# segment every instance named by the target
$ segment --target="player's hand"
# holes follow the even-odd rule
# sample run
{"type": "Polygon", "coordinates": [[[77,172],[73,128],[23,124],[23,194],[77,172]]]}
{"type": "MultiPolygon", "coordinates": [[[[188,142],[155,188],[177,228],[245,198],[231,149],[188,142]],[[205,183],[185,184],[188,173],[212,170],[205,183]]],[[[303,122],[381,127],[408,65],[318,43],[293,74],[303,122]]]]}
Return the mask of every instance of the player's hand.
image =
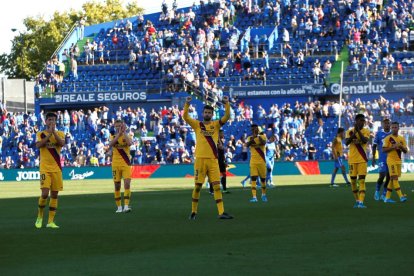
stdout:
{"type": "Polygon", "coordinates": [[[187,96],[186,99],[186,103],[190,103],[192,101],[192,97],[191,96],[187,96]]]}
{"type": "Polygon", "coordinates": [[[126,125],[124,124],[122,124],[121,129],[121,133],[125,133],[127,128],[126,129],[126,125]]]}
{"type": "MultiPolygon", "coordinates": [[[[356,131],[359,130],[358,126],[355,122],[354,127],[354,128],[356,131]]],[[[354,133],[354,135],[355,135],[355,134],[354,133]]]]}
{"type": "Polygon", "coordinates": [[[51,134],[53,134],[55,126],[53,125],[49,125],[47,129],[47,132],[51,134]]]}
{"type": "Polygon", "coordinates": [[[224,104],[227,104],[229,101],[229,97],[227,96],[223,96],[223,99],[222,100],[224,104]]]}

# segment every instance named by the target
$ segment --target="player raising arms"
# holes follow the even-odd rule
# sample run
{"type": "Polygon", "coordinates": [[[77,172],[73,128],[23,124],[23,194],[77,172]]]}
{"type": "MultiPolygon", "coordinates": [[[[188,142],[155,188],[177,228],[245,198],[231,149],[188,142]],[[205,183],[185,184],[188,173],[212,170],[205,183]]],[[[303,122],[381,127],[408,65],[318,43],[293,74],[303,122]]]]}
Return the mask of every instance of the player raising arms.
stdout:
{"type": "Polygon", "coordinates": [[[58,203],[58,193],[63,190],[63,185],[62,170],[60,160],[60,155],[61,149],[65,144],[64,140],[66,135],[62,131],[58,131],[56,128],[57,115],[54,113],[46,113],[46,129],[37,133],[36,146],[40,151],[40,175],[41,195],[38,201],[38,216],[35,224],[36,228],[41,228],[42,226],[44,210],[50,191],[49,212],[48,222],[46,226],[48,228],[60,228],[55,224],[54,220],[58,203]]]}
{"type": "Polygon", "coordinates": [[[227,96],[223,96],[223,102],[225,105],[225,115],[218,120],[214,121],[212,119],[214,112],[214,108],[206,104],[203,109],[203,121],[196,120],[190,117],[188,111],[192,97],[188,96],[185,103],[183,117],[186,122],[193,128],[196,135],[196,144],[194,170],[194,174],[195,186],[192,195],[192,210],[189,219],[196,220],[198,208],[198,203],[200,196],[200,192],[206,176],[208,176],[208,180],[211,186],[213,184],[214,196],[218,209],[219,219],[232,219],[232,216],[224,212],[224,207],[221,190],[220,189],[220,171],[218,161],[218,152],[217,147],[219,136],[219,130],[228,120],[230,116],[230,107],[227,96]]]}
{"type": "Polygon", "coordinates": [[[374,199],[378,201],[379,199],[384,200],[387,190],[387,186],[390,180],[390,176],[388,171],[387,160],[387,154],[383,150],[383,144],[384,140],[387,136],[391,134],[390,128],[391,124],[390,123],[390,119],[386,118],[382,120],[382,129],[377,132],[375,136],[372,150],[373,154],[372,161],[372,166],[376,165],[375,153],[378,148],[378,165],[379,177],[376,184],[376,190],[374,195],[374,199]],[[382,196],[380,191],[383,184],[384,186],[382,196]],[[385,177],[385,183],[383,182],[385,177]]]}
{"type": "Polygon", "coordinates": [[[348,160],[349,166],[349,172],[351,180],[351,185],[355,200],[354,208],[367,208],[364,204],[365,195],[366,191],[365,180],[367,173],[367,164],[368,160],[366,152],[368,140],[369,140],[370,131],[364,127],[365,123],[365,117],[362,113],[355,116],[355,122],[354,127],[349,129],[346,134],[345,144],[349,147],[349,156],[348,160]],[[357,178],[358,176],[359,187],[359,191],[357,185],[357,178]]]}
{"type": "Polygon", "coordinates": [[[344,138],[345,132],[344,128],[338,128],[336,137],[334,139],[332,145],[332,150],[333,148],[332,154],[334,158],[334,162],[335,166],[334,170],[331,176],[331,182],[330,187],[337,187],[339,186],[335,184],[335,178],[338,170],[341,169],[341,171],[347,185],[351,184],[350,183],[347,177],[344,163],[343,152],[343,146],[342,141],[344,138]]]}
{"type": "Polygon", "coordinates": [[[387,164],[390,176],[390,182],[387,187],[387,191],[386,196],[384,200],[385,203],[392,203],[396,202],[391,199],[392,188],[396,190],[401,202],[407,201],[407,197],[404,195],[402,193],[398,179],[401,175],[402,157],[402,153],[408,153],[408,148],[406,142],[403,136],[399,135],[399,123],[394,121],[391,125],[392,134],[389,135],[384,139],[383,150],[387,155],[387,164]]]}
{"type": "Polygon", "coordinates": [[[265,151],[266,143],[267,139],[265,134],[260,130],[258,124],[252,124],[251,129],[252,135],[247,138],[247,146],[250,147],[251,158],[250,159],[250,169],[251,181],[252,197],[250,202],[257,202],[257,189],[256,185],[258,177],[260,177],[261,187],[262,191],[261,198],[264,203],[268,201],[266,194],[266,162],[265,151]]]}
{"type": "Polygon", "coordinates": [[[115,135],[111,135],[109,145],[112,149],[112,171],[115,189],[115,200],[117,208],[116,213],[129,212],[132,210],[129,205],[131,194],[130,186],[131,180],[131,164],[130,147],[132,143],[131,137],[129,135],[126,130],[127,130],[126,126],[123,120],[117,119],[114,124],[115,131],[115,135]],[[124,179],[124,209],[122,209],[121,198],[121,180],[124,179]]]}

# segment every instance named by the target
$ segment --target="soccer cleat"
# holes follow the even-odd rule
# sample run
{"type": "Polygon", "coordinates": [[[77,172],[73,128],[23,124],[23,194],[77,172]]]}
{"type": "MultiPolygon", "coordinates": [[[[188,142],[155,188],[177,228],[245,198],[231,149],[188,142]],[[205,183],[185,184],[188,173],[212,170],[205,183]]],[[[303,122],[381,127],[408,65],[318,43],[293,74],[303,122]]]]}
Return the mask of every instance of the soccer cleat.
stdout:
{"type": "Polygon", "coordinates": [[[385,200],[385,196],[383,193],[380,197],[380,201],[384,201],[385,200]]]}
{"type": "Polygon", "coordinates": [[[267,188],[274,188],[275,186],[273,182],[271,183],[266,185],[267,188]]]}
{"type": "Polygon", "coordinates": [[[400,202],[406,202],[407,201],[407,197],[406,196],[402,196],[400,199],[400,202]]]}
{"type": "Polygon", "coordinates": [[[367,208],[367,207],[366,204],[365,206],[363,202],[359,202],[358,207],[359,208],[367,208]]]}
{"type": "Polygon", "coordinates": [[[46,227],[47,228],[55,228],[53,229],[61,228],[53,222],[51,222],[47,224],[46,227]]]}
{"type": "Polygon", "coordinates": [[[118,209],[116,211],[116,213],[122,213],[123,211],[122,206],[118,207],[118,209]]]}
{"type": "Polygon", "coordinates": [[[196,220],[196,218],[197,214],[194,212],[192,212],[189,217],[189,220],[196,220]]]}
{"type": "Polygon", "coordinates": [[[42,223],[43,219],[41,218],[37,218],[35,223],[35,227],[39,229],[42,227],[42,223]]]}
{"type": "Polygon", "coordinates": [[[231,193],[227,190],[223,190],[222,193],[228,194],[231,193]]]}
{"type": "Polygon", "coordinates": [[[220,219],[233,219],[233,216],[229,215],[230,214],[223,212],[225,213],[223,213],[217,217],[220,219]]]}
{"type": "Polygon", "coordinates": [[[390,198],[387,199],[386,197],[384,200],[384,203],[396,203],[396,201],[395,201],[390,198]]]}
{"type": "Polygon", "coordinates": [[[262,202],[268,202],[268,200],[266,195],[262,195],[261,198],[262,202]]]}
{"type": "Polygon", "coordinates": [[[133,211],[132,210],[132,208],[128,206],[124,206],[123,212],[126,213],[133,211]]]}
{"type": "Polygon", "coordinates": [[[353,208],[358,208],[359,204],[359,202],[355,202],[353,206],[353,208]]]}
{"type": "Polygon", "coordinates": [[[377,202],[378,201],[380,200],[380,192],[379,191],[375,191],[374,198],[377,202]]]}
{"type": "Polygon", "coordinates": [[[255,197],[254,197],[250,199],[250,202],[258,202],[257,198],[255,197]]]}
{"type": "Polygon", "coordinates": [[[241,181],[241,184],[244,189],[245,185],[245,181],[243,181],[245,180],[241,181]]]}
{"type": "Polygon", "coordinates": [[[335,184],[330,184],[331,189],[332,188],[336,188],[340,186],[336,184],[335,184]]]}

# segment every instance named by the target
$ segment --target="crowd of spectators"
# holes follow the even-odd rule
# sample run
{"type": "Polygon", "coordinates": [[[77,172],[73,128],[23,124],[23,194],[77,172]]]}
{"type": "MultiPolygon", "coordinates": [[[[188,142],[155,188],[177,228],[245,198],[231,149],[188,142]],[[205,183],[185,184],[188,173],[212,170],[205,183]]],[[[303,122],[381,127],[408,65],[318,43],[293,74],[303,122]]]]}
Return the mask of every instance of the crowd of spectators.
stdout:
{"type": "MultiPolygon", "coordinates": [[[[248,150],[246,143],[248,125],[254,121],[262,125],[269,137],[272,133],[276,136],[277,152],[276,159],[289,161],[318,159],[331,159],[329,140],[319,149],[315,144],[328,137],[332,139],[335,131],[333,122],[337,122],[340,113],[344,128],[352,127],[355,113],[364,113],[368,119],[367,126],[374,132],[381,117],[414,116],[413,101],[402,99],[393,102],[382,97],[371,102],[358,100],[348,102],[344,101],[341,106],[338,102],[296,102],[293,106],[287,103],[281,106],[273,104],[267,110],[260,105],[254,107],[243,102],[233,103],[230,119],[224,128],[226,136],[226,158],[229,162],[248,161],[248,150]],[[243,131],[237,131],[241,126],[245,126],[243,131]]],[[[59,129],[65,132],[65,140],[66,144],[62,150],[61,166],[109,166],[111,153],[108,145],[114,122],[118,117],[125,121],[133,138],[133,144],[130,149],[133,164],[169,164],[192,163],[196,143],[194,131],[182,120],[182,110],[175,105],[170,107],[165,106],[157,110],[146,111],[143,107],[120,109],[112,112],[104,106],[89,110],[69,110],[57,111],[58,119],[57,124],[59,129]]],[[[6,106],[2,104],[0,123],[0,151],[2,168],[22,168],[39,166],[38,152],[35,146],[36,132],[44,128],[45,112],[35,113],[8,112],[6,106]]],[[[190,116],[194,118],[198,117],[195,107],[191,106],[189,110],[190,116]]],[[[216,117],[223,115],[224,111],[221,107],[217,112],[216,117]]],[[[412,122],[402,122],[402,126],[412,126],[412,122]]]]}
{"type": "Polygon", "coordinates": [[[344,23],[344,30],[347,35],[350,65],[348,70],[352,72],[364,75],[373,75],[381,77],[383,79],[391,79],[394,74],[404,74],[404,62],[396,59],[393,53],[395,51],[400,51],[407,52],[411,47],[410,43],[413,39],[410,37],[411,29],[414,25],[413,9],[414,5],[412,1],[407,1],[395,0],[386,2],[384,9],[382,6],[382,1],[364,1],[356,6],[355,11],[348,16],[344,23]]]}
{"type": "MultiPolygon", "coordinates": [[[[223,94],[222,78],[237,76],[242,80],[265,84],[268,77],[281,71],[272,71],[270,59],[272,55],[278,55],[276,65],[280,69],[296,68],[301,71],[306,63],[305,59],[321,53],[323,44],[329,42],[336,55],[340,43],[333,38],[345,39],[348,44],[350,63],[349,71],[367,74],[374,72],[387,79],[391,71],[403,74],[403,62],[395,61],[393,50],[407,51],[410,47],[409,33],[413,23],[413,1],[392,0],[387,2],[384,8],[381,0],[307,1],[278,0],[274,1],[218,1],[201,2],[188,9],[178,10],[176,1],[169,9],[164,0],[159,17],[152,22],[140,15],[134,20],[118,20],[111,29],[103,30],[92,40],[86,42],[81,51],[76,43],[64,52],[60,59],[55,56],[48,62],[45,72],[36,79],[36,91],[39,95],[46,89],[57,93],[63,80],[78,80],[77,69],[78,62],[89,65],[119,62],[118,55],[127,50],[128,68],[132,75],[145,70],[158,75],[166,85],[165,89],[172,93],[179,91],[199,91],[205,101],[214,104],[220,101],[223,94]],[[266,36],[248,38],[245,34],[246,22],[256,27],[269,26],[279,26],[280,52],[268,52],[266,36]],[[68,67],[72,71],[67,79],[62,79],[68,67]]],[[[106,165],[110,163],[110,153],[107,145],[114,118],[124,118],[135,140],[131,148],[133,164],[164,163],[188,163],[193,161],[195,137],[190,128],[184,124],[181,112],[176,105],[150,111],[148,115],[143,108],[129,108],[111,112],[105,107],[92,110],[59,111],[59,126],[67,135],[67,144],[62,153],[62,164],[67,166],[106,165]]],[[[347,128],[352,126],[354,113],[366,113],[368,120],[368,126],[374,130],[377,117],[413,115],[412,101],[388,101],[382,97],[372,102],[356,101],[342,102],[312,102],[269,106],[266,111],[262,106],[253,107],[242,102],[233,104],[227,137],[226,157],[231,161],[247,161],[248,149],[245,145],[246,133],[231,134],[232,127],[255,121],[264,126],[268,135],[273,134],[277,136],[277,159],[292,161],[319,158],[328,159],[331,155],[329,140],[320,148],[319,141],[332,136],[332,118],[337,118],[341,113],[343,125],[347,128]]],[[[1,124],[2,146],[2,160],[6,167],[37,166],[36,152],[33,142],[35,132],[43,126],[43,114],[13,114],[3,111],[1,124]]],[[[309,70],[302,71],[311,75],[315,83],[321,83],[330,72],[332,65],[330,58],[321,61],[313,59],[309,70]]],[[[86,23],[86,17],[79,26],[79,40],[83,37],[81,29],[86,23]]],[[[190,114],[196,115],[194,106],[190,114]]],[[[225,111],[221,107],[218,116],[225,111]]]]}
{"type": "MultiPolygon", "coordinates": [[[[270,74],[269,65],[268,40],[266,36],[248,38],[244,35],[245,27],[239,24],[237,18],[255,18],[254,26],[286,26],[280,30],[281,58],[278,63],[286,62],[289,67],[302,67],[306,56],[311,56],[319,53],[321,44],[320,38],[333,39],[334,35],[342,35],[342,27],[339,20],[345,12],[345,4],[327,0],[321,1],[255,1],[251,6],[249,1],[230,1],[220,0],[212,2],[201,1],[188,9],[179,10],[174,3],[170,9],[164,2],[159,18],[154,23],[140,15],[134,21],[129,19],[117,21],[112,28],[100,32],[95,38],[85,44],[81,50],[75,43],[60,56],[61,63],[71,70],[71,80],[77,80],[77,67],[79,62],[88,65],[99,63],[103,64],[118,60],[117,56],[124,50],[128,50],[127,59],[131,70],[149,69],[165,81],[170,91],[176,91],[186,89],[185,83],[189,83],[205,92],[213,79],[235,75],[247,80],[266,80],[266,74],[270,74]],[[260,66],[252,66],[252,59],[261,59],[260,66]]],[[[49,69],[38,80],[39,84],[37,89],[40,93],[53,85],[52,92],[58,91],[61,80],[51,85],[48,79],[49,69]]],[[[319,77],[329,74],[330,66],[313,65],[310,74],[314,76],[315,82],[319,82],[319,77]]],[[[334,45],[336,51],[337,41],[328,41],[334,45]]],[[[82,29],[87,22],[82,18],[82,29]]]]}
{"type": "MultiPolygon", "coordinates": [[[[236,1],[220,0],[211,2],[202,1],[186,9],[177,9],[176,0],[169,8],[164,1],[159,17],[152,22],[140,14],[135,20],[129,19],[116,21],[113,27],[106,30],[102,29],[96,37],[85,43],[81,51],[76,43],[64,51],[61,57],[53,57],[46,67],[45,72],[37,78],[36,92],[40,95],[43,91],[58,92],[64,74],[70,67],[71,75],[70,80],[77,80],[77,70],[78,62],[85,64],[105,64],[112,60],[119,62],[117,55],[126,50],[130,71],[149,70],[164,80],[160,82],[170,92],[199,89],[201,93],[205,93],[215,86],[221,87],[220,77],[239,76],[241,80],[261,81],[265,85],[267,75],[276,73],[269,70],[269,56],[279,54],[277,62],[281,68],[292,67],[302,69],[306,57],[319,54],[322,46],[328,42],[336,55],[338,51],[338,43],[335,39],[346,40],[349,46],[350,62],[349,71],[365,74],[369,73],[387,79],[392,74],[402,74],[405,70],[403,61],[394,59],[393,50],[410,50],[410,28],[414,26],[413,15],[413,2],[397,0],[387,2],[384,8],[381,0],[345,1],[322,0],[318,1],[292,1],[288,0],[236,1]],[[247,27],[242,24],[244,18],[253,19],[248,23],[256,27],[270,26],[279,28],[280,52],[269,53],[266,47],[268,43],[266,35],[248,38],[244,33],[247,27]],[[260,60],[254,66],[253,59],[260,60]]],[[[329,59],[322,64],[312,61],[311,70],[305,70],[303,74],[309,74],[315,83],[322,83],[329,74],[332,65],[329,59]]],[[[78,38],[83,38],[83,29],[88,18],[83,18],[79,23],[78,38]]]]}

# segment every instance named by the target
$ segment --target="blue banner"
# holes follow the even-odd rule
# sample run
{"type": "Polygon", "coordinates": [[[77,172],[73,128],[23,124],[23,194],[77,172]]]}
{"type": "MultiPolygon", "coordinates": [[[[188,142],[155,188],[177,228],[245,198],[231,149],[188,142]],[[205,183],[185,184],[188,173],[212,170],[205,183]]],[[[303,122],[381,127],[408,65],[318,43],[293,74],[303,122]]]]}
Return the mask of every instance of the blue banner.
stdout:
{"type": "Polygon", "coordinates": [[[326,90],[324,86],[320,84],[299,84],[295,85],[280,85],[258,86],[236,86],[230,87],[229,92],[232,97],[247,98],[251,98],[258,97],[256,98],[269,97],[276,97],[299,96],[305,96],[324,95],[326,94],[326,90]]]}
{"type": "Polygon", "coordinates": [[[97,92],[77,93],[79,92],[73,93],[55,93],[55,103],[97,103],[120,102],[145,102],[147,99],[147,92],[129,91],[118,91],[116,92],[97,92]]]}
{"type": "MultiPolygon", "coordinates": [[[[406,93],[414,91],[414,81],[394,81],[388,80],[390,81],[382,81],[348,82],[343,82],[343,94],[347,95],[378,94],[404,92],[406,93]]],[[[331,94],[336,95],[340,95],[340,84],[335,83],[331,85],[329,90],[331,94]]]]}

